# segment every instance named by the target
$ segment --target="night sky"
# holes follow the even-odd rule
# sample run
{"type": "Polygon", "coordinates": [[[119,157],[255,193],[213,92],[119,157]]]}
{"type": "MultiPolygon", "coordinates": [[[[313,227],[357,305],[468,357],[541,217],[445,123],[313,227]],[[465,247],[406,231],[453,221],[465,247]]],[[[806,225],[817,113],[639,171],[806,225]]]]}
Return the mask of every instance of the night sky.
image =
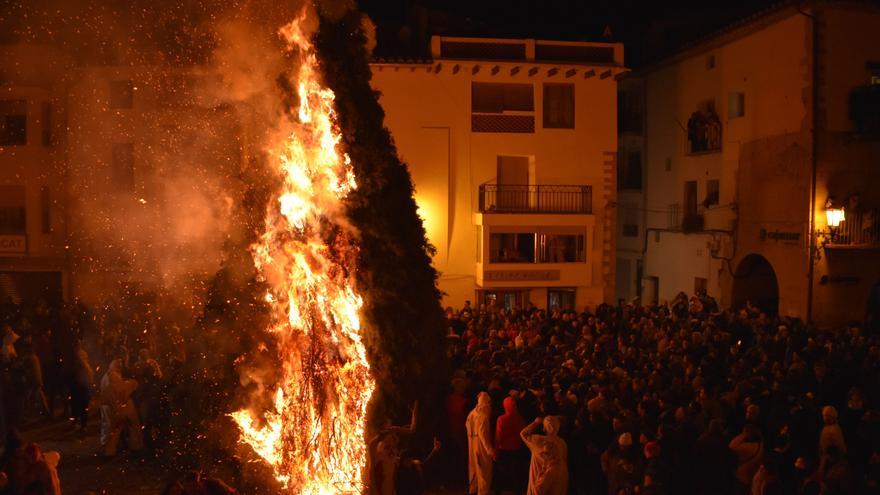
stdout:
{"type": "MultiPolygon", "coordinates": [[[[769,0],[673,0],[667,1],[613,0],[361,0],[357,4],[376,22],[378,43],[375,55],[384,58],[422,58],[427,56],[430,36],[434,34],[457,36],[512,37],[566,40],[601,41],[623,41],[626,46],[626,65],[635,68],[690,41],[712,32],[740,18],[780,3],[769,0]],[[606,37],[606,26],[610,27],[611,37],[606,37]]],[[[92,55],[106,50],[106,45],[116,45],[117,49],[126,44],[154,45],[181,64],[198,63],[213,49],[210,25],[235,9],[265,18],[284,17],[299,1],[255,0],[0,0],[0,43],[19,41],[43,42],[47,39],[81,45],[72,51],[92,55]]]]}
{"type": "Polygon", "coordinates": [[[674,49],[682,44],[710,33],[737,19],[780,3],[768,0],[643,1],[639,0],[360,0],[360,5],[378,25],[378,55],[392,57],[424,55],[430,34],[537,38],[566,40],[605,41],[605,27],[610,26],[613,40],[626,43],[626,63],[630,66],[637,66],[645,61],[674,49]]]}

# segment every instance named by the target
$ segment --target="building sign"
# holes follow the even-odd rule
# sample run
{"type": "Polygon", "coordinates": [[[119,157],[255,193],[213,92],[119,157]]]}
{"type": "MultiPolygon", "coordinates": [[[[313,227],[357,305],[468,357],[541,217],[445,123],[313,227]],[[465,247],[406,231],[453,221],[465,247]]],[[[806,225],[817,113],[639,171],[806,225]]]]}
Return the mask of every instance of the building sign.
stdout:
{"type": "Polygon", "coordinates": [[[26,235],[0,235],[0,255],[5,254],[26,254],[26,235]]]}
{"type": "Polygon", "coordinates": [[[796,243],[800,240],[801,232],[788,232],[776,230],[771,231],[761,228],[759,234],[762,241],[772,240],[778,242],[796,243]]]}
{"type": "Polygon", "coordinates": [[[484,272],[484,281],[537,281],[560,280],[560,270],[493,270],[484,272]]]}

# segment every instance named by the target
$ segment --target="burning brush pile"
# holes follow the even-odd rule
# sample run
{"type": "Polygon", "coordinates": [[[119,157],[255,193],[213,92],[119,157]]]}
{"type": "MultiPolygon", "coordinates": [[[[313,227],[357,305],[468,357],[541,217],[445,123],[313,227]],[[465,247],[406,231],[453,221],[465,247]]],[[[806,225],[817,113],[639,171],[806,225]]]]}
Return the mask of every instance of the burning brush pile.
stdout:
{"type": "Polygon", "coordinates": [[[267,152],[268,165],[279,186],[266,205],[264,231],[249,248],[272,320],[264,331],[266,344],[245,353],[238,361],[243,377],[255,376],[254,363],[262,363],[261,378],[250,383],[250,399],[242,408],[229,414],[240,430],[240,441],[270,467],[284,492],[307,494],[361,493],[367,490],[367,423],[393,417],[415,399],[432,405],[431,391],[442,381],[442,318],[428,244],[412,196],[412,185],[407,170],[397,157],[376,98],[370,87],[364,34],[360,15],[352,10],[334,18],[321,17],[321,29],[314,37],[304,27],[314,11],[308,10],[280,30],[293,73],[279,82],[293,94],[281,137],[267,152]]]}
{"type": "MultiPolygon", "coordinates": [[[[152,324],[135,342],[162,341],[163,327],[174,328],[173,354],[161,393],[162,425],[157,457],[171,459],[171,469],[198,468],[241,471],[249,494],[267,477],[270,493],[354,493],[366,490],[367,439],[376,425],[401,419],[418,400],[428,445],[433,411],[441,411],[439,397],[445,383],[444,328],[431,252],[416,206],[410,174],[398,157],[375,92],[371,89],[366,21],[350,0],[314,0],[302,11],[300,0],[135,0],[41,1],[11,0],[8,15],[0,15],[0,39],[60,47],[53,87],[71,86],[71,109],[68,141],[76,153],[56,175],[70,181],[71,255],[83,267],[77,285],[92,287],[93,302],[115,295],[114,287],[132,287],[133,301],[146,300],[152,324]],[[115,98],[111,83],[125,81],[115,98]],[[126,144],[122,154],[111,143],[126,144]]],[[[29,86],[44,65],[23,63],[15,77],[29,86]]],[[[119,327],[134,327],[132,315],[118,310],[119,327]]]]}
{"type": "Polygon", "coordinates": [[[293,492],[306,494],[357,493],[362,491],[361,475],[366,461],[365,434],[367,407],[375,387],[362,337],[361,309],[364,301],[355,290],[357,246],[354,232],[345,217],[344,201],[357,185],[349,156],[339,151],[341,138],[335,126],[334,94],[318,81],[316,54],[299,18],[280,30],[299,69],[294,85],[299,100],[288,137],[269,156],[279,171],[283,185],[276,202],[271,200],[266,215],[266,231],[252,248],[255,265],[269,289],[265,296],[272,310],[272,325],[266,330],[275,340],[280,371],[271,409],[260,411],[242,410],[232,413],[246,443],[272,467],[278,480],[293,492]]]}

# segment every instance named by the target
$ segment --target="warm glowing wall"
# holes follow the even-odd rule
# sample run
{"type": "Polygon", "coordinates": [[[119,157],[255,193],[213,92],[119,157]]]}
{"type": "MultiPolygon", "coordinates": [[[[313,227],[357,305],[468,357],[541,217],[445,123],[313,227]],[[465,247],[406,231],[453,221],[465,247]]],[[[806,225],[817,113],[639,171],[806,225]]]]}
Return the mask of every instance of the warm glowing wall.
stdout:
{"type": "MultiPolygon", "coordinates": [[[[578,67],[575,74],[565,77],[567,68],[556,64],[436,60],[432,63],[373,63],[373,86],[382,93],[381,102],[386,112],[386,123],[391,130],[401,156],[409,165],[430,240],[437,249],[434,264],[440,272],[440,288],[447,293],[443,304],[460,307],[465,300],[473,300],[482,280],[477,230],[485,222],[479,218],[478,191],[481,184],[495,181],[498,155],[528,156],[532,164],[532,181],[536,184],[587,184],[593,187],[593,213],[588,220],[568,215],[555,215],[556,220],[588,229],[587,263],[576,266],[561,266],[563,273],[559,281],[530,284],[536,289],[530,299],[541,308],[547,303],[538,289],[541,285],[577,288],[578,306],[613,300],[613,226],[607,233],[603,226],[603,216],[614,193],[614,178],[608,164],[616,152],[616,81],[614,77],[600,77],[602,69],[585,78],[585,68],[578,67]],[[490,133],[471,133],[471,85],[472,81],[530,83],[534,85],[535,132],[530,134],[490,133]],[[575,85],[575,129],[545,129],[542,125],[542,83],[571,83],[575,85]],[[609,198],[602,186],[612,184],[609,198]]],[[[535,215],[494,215],[493,221],[516,226],[537,225],[535,215]]]]}
{"type": "MultiPolygon", "coordinates": [[[[69,273],[66,245],[67,221],[65,175],[65,85],[70,77],[72,62],[65,54],[49,46],[20,44],[0,46],[0,100],[24,100],[26,107],[26,145],[0,146],[0,185],[24,189],[26,215],[26,253],[0,252],[0,272],[14,272],[15,279],[52,274],[59,283],[57,289],[67,295],[67,280],[69,273]],[[44,225],[44,214],[48,214],[48,225],[44,225]],[[43,211],[48,198],[48,212],[43,211]]],[[[0,198],[4,206],[13,198],[0,198]]],[[[23,298],[30,295],[19,293],[23,298]]]]}
{"type": "MultiPolygon", "coordinates": [[[[659,299],[671,299],[678,291],[693,292],[695,276],[708,279],[708,291],[726,305],[734,303],[735,271],[745,257],[755,254],[764,257],[772,267],[779,285],[779,313],[806,317],[809,291],[810,185],[813,163],[813,25],[810,18],[794,9],[781,7],[724,32],[651,68],[646,74],[647,124],[647,184],[646,201],[648,228],[659,230],[659,243],[649,231],[646,258],[646,276],[660,278],[659,299]],[[704,199],[708,179],[720,180],[719,206],[703,211],[706,227],[720,232],[686,234],[669,229],[669,205],[683,203],[685,181],[697,181],[699,202],[704,199]],[[701,102],[713,99],[722,124],[722,146],[719,152],[688,155],[686,123],[701,102]],[[744,93],[744,116],[732,117],[729,106],[731,93],[744,93]],[[767,237],[767,233],[783,232],[785,239],[767,237]],[[713,253],[730,261],[711,258],[713,253]]],[[[877,141],[854,135],[847,104],[849,92],[870,80],[865,64],[880,59],[880,12],[872,8],[836,5],[806,11],[819,19],[819,62],[816,202],[814,214],[817,230],[826,229],[823,206],[829,195],[841,200],[858,191],[865,207],[879,207],[875,168],[880,152],[877,141]]],[[[820,325],[862,318],[869,288],[880,279],[876,249],[824,251],[815,265],[813,315],[820,325]]]]}
{"type": "MultiPolygon", "coordinates": [[[[806,56],[807,26],[804,18],[791,16],[766,25],[756,26],[743,36],[704,46],[658,67],[646,76],[647,98],[647,223],[649,228],[662,230],[657,243],[653,232],[648,235],[645,275],[659,278],[659,299],[668,301],[680,291],[693,293],[696,277],[708,279],[708,293],[725,301],[728,282],[724,263],[711,257],[713,237],[708,234],[682,234],[670,225],[670,205],[683,203],[685,181],[697,181],[698,203],[705,199],[708,180],[720,180],[719,204],[704,212],[705,228],[737,233],[736,250],[731,235],[719,233],[714,237],[722,242],[716,255],[730,257],[733,270],[740,258],[759,248],[758,230],[763,227],[803,231],[806,223],[806,200],[802,182],[794,198],[784,184],[792,173],[802,174],[807,165],[802,156],[795,164],[788,160],[780,162],[787,145],[776,143],[805,129],[807,112],[803,99],[808,71],[806,56]],[[721,151],[689,155],[686,125],[691,115],[705,100],[713,100],[722,125],[721,151]],[[737,182],[737,174],[755,166],[763,170],[762,183],[775,187],[745,187],[737,182]],[[741,91],[745,96],[745,115],[729,118],[729,94],[741,91]],[[753,150],[744,156],[747,147],[753,150]]],[[[782,312],[803,310],[804,277],[785,276],[788,285],[783,291],[782,312]]],[[[790,268],[803,270],[806,265],[802,245],[786,246],[773,257],[770,261],[801,259],[790,268]]]]}

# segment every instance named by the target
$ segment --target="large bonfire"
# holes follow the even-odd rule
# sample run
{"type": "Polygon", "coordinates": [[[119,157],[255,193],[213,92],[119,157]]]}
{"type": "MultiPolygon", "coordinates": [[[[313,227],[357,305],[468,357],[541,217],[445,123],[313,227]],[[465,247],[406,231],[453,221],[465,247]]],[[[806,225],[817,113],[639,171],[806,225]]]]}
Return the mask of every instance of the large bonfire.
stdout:
{"type": "Polygon", "coordinates": [[[338,150],[341,137],[335,125],[334,94],[320,82],[314,48],[303,28],[305,13],[279,31],[287,45],[290,57],[298,63],[298,71],[292,85],[298,96],[291,131],[270,156],[282,179],[282,188],[267,210],[264,233],[251,249],[259,275],[269,288],[265,297],[272,310],[272,323],[266,332],[276,341],[280,371],[278,386],[272,386],[271,407],[246,409],[231,414],[241,430],[241,441],[249,445],[273,470],[277,479],[289,493],[310,494],[360,493],[363,489],[362,475],[366,461],[365,432],[367,408],[374,386],[362,338],[361,309],[363,302],[355,288],[357,249],[345,216],[344,199],[358,186],[348,156],[338,150]]]}

